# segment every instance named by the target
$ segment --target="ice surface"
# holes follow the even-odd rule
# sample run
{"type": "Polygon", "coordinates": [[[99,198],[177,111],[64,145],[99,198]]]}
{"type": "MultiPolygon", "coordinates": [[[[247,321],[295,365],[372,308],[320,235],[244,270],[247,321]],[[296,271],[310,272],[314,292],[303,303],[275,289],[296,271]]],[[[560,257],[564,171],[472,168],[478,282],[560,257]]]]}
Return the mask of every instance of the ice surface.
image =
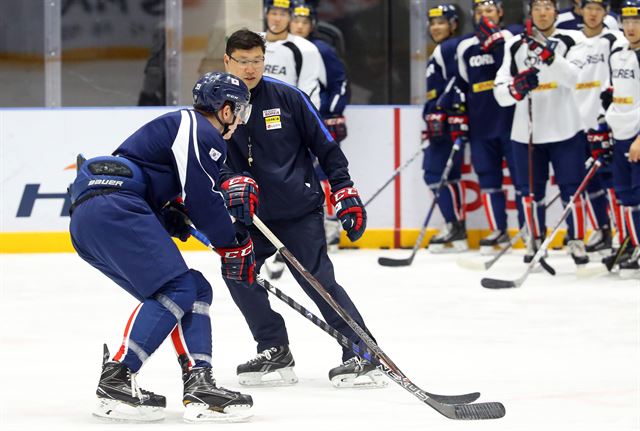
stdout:
{"type": "MultiPolygon", "coordinates": [[[[586,279],[577,278],[570,258],[557,251],[548,260],[559,272],[555,278],[543,273],[532,274],[521,288],[498,291],[482,289],[479,279],[486,274],[457,267],[455,255],[433,256],[421,250],[409,268],[386,268],[376,265],[377,256],[407,257],[410,250],[341,251],[333,256],[338,280],[346,287],[384,351],[424,390],[443,394],[481,391],[481,401],[502,401],[508,410],[504,419],[474,423],[450,421],[392,383],[385,389],[364,390],[334,389],[327,379],[328,370],[340,362],[340,349],[329,336],[272,296],[272,304],[286,319],[300,383],[290,387],[242,389],[253,396],[255,416],[250,423],[206,427],[281,431],[369,429],[382,430],[600,430],[640,430],[640,282],[607,275],[586,279]]],[[[182,423],[181,384],[177,362],[171,344],[164,343],[142,370],[138,380],[143,387],[168,397],[167,419],[163,423],[144,425],[105,425],[91,416],[104,341],[115,351],[135,301],[72,253],[41,255],[1,255],[0,344],[0,426],[1,430],[190,429],[194,426],[182,423]]],[[[214,371],[220,385],[239,390],[234,367],[255,355],[254,342],[219,275],[219,258],[210,252],[185,253],[188,264],[204,273],[213,284],[214,371]]],[[[525,269],[519,253],[506,256],[488,273],[495,277],[517,278],[525,269]]],[[[275,285],[312,310],[317,310],[287,272],[275,285]]],[[[476,252],[467,256],[483,260],[476,252]]]]}

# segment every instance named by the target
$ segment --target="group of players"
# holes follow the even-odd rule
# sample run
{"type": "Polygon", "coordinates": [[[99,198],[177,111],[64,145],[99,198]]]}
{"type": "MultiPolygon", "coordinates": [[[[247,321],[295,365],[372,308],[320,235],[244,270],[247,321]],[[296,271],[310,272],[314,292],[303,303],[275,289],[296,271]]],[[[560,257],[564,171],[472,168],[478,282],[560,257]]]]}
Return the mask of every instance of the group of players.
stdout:
{"type": "Polygon", "coordinates": [[[459,21],[456,6],[442,3],[428,9],[429,32],[436,46],[427,66],[427,100],[423,113],[426,126],[425,137],[430,143],[425,152],[424,163],[425,181],[432,189],[440,182],[449,154],[455,155],[454,167],[436,200],[447,225],[429,244],[431,251],[464,250],[468,247],[465,225],[464,192],[460,182],[462,156],[450,150],[457,139],[470,144],[471,164],[478,176],[482,200],[491,233],[480,241],[481,251],[489,251],[508,243],[505,191],[503,187],[503,159],[509,170],[514,186],[520,227],[526,226],[528,234],[526,260],[530,261],[547,230],[545,220],[545,195],[551,162],[563,205],[572,205],[565,242],[577,266],[587,264],[591,252],[610,253],[603,262],[615,260],[623,271],[637,274],[640,270],[640,61],[640,1],[624,0],[619,19],[624,33],[618,31],[618,21],[609,14],[609,0],[578,0],[572,9],[558,11],[557,0],[531,0],[529,4],[531,18],[527,26],[500,26],[505,7],[501,0],[472,0],[474,32],[461,37],[455,36],[459,21]],[[582,195],[572,198],[596,158],[602,164],[582,195]],[[585,211],[594,230],[585,245],[585,211]],[[618,234],[612,238],[613,225],[618,234]]]}

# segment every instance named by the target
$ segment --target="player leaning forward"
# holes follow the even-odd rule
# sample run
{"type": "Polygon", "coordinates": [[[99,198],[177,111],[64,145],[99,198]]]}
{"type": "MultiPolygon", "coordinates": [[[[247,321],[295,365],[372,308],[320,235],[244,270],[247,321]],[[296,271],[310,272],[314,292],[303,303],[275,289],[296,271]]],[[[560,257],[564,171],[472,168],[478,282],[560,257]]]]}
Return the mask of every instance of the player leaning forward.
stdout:
{"type": "Polygon", "coordinates": [[[606,114],[606,119],[612,130],[614,139],[613,175],[616,194],[624,207],[624,214],[629,237],[634,248],[629,258],[620,264],[621,271],[630,272],[636,276],[640,276],[640,0],[627,0],[622,4],[621,15],[623,30],[629,45],[615,46],[610,58],[611,78],[613,89],[612,97],[607,100],[609,104],[606,114]]]}
{"type": "MultiPolygon", "coordinates": [[[[578,31],[556,30],[554,24],[557,13],[557,3],[553,0],[533,0],[530,5],[535,38],[523,34],[515,36],[506,42],[503,61],[495,80],[494,95],[501,106],[516,105],[511,136],[514,143],[514,157],[522,195],[526,196],[524,206],[529,230],[538,241],[546,233],[544,200],[546,185],[549,175],[549,162],[553,167],[563,202],[567,204],[585,175],[585,139],[582,129],[582,124],[573,93],[578,79],[578,69],[565,58],[567,54],[583,36],[578,31]],[[533,202],[529,197],[528,144],[531,137],[533,144],[533,202]],[[526,97],[531,97],[533,129],[529,130],[529,107],[526,97]]],[[[586,264],[588,260],[583,242],[584,226],[581,203],[576,202],[568,219],[568,245],[575,264],[586,264]]]]}
{"type": "MultiPolygon", "coordinates": [[[[264,261],[277,250],[252,224],[254,206],[250,206],[251,199],[256,200],[255,182],[260,190],[260,217],[299,261],[324,287],[331,296],[364,328],[363,319],[344,289],[336,282],[332,263],[328,257],[323,221],[323,193],[313,167],[312,154],[316,157],[331,183],[333,204],[347,236],[353,241],[359,240],[366,227],[366,212],[350,177],[345,156],[324,125],[317,111],[305,93],[293,86],[263,75],[265,44],[259,34],[247,30],[240,30],[229,36],[224,62],[228,71],[241,77],[251,90],[252,115],[246,125],[239,128],[230,140],[225,170],[222,174],[223,189],[237,198],[228,200],[227,205],[238,221],[234,224],[240,232],[249,231],[255,245],[256,267],[259,271],[264,261]]],[[[261,385],[266,374],[276,372],[280,376],[279,383],[294,383],[298,381],[293,370],[294,362],[283,317],[271,309],[266,291],[255,283],[226,279],[226,283],[233,299],[243,314],[256,341],[259,354],[253,359],[237,367],[240,383],[248,385],[261,385]]],[[[343,364],[331,370],[328,376],[336,386],[351,385],[357,376],[376,385],[381,374],[373,365],[359,359],[350,350],[343,350],[343,364]]],[[[316,304],[328,323],[356,343],[361,342],[355,333],[298,272],[290,266],[293,276],[316,304]]]]}
{"type": "Polygon", "coordinates": [[[195,226],[207,235],[222,256],[222,278],[238,280],[252,279],[254,258],[251,237],[237,235],[221,194],[214,189],[227,153],[226,139],[231,136],[240,121],[246,121],[250,110],[248,88],[240,79],[226,73],[209,73],[200,78],[194,88],[194,108],[170,112],[147,123],[128,138],[111,155],[87,160],[78,157],[78,175],[71,188],[72,211],[70,229],[73,245],[80,257],[102,272],[141,303],[133,313],[126,327],[123,344],[111,360],[105,344],[102,372],[97,391],[99,405],[94,414],[100,417],[117,420],[154,421],[164,418],[165,397],[139,388],[136,383],[136,374],[174,328],[179,335],[178,352],[183,371],[185,420],[191,422],[245,420],[253,403],[250,396],[218,387],[212,375],[212,343],[209,310],[212,300],[212,288],[200,272],[188,268],[170,235],[186,240],[189,233],[185,210],[195,226]],[[244,255],[242,267],[233,255],[244,255]]]}

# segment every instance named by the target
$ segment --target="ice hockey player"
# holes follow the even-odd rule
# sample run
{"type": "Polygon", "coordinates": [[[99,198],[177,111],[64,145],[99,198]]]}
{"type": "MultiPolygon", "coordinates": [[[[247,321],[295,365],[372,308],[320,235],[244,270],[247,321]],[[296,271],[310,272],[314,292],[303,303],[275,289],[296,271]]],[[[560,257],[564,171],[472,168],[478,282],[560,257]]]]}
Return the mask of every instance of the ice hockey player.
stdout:
{"type": "Polygon", "coordinates": [[[613,150],[613,176],[616,193],[624,207],[624,217],[631,244],[629,256],[619,264],[621,275],[640,277],[640,0],[624,0],[621,9],[621,17],[624,34],[629,44],[620,44],[615,47],[610,57],[612,92],[605,92],[603,99],[606,109],[606,120],[611,128],[615,144],[613,150]]]}
{"type": "MultiPolygon", "coordinates": [[[[514,110],[513,106],[502,107],[496,102],[492,91],[496,74],[502,62],[505,42],[523,29],[519,26],[503,30],[499,25],[504,13],[502,0],[472,0],[472,9],[474,16],[475,31],[462,38],[457,48],[458,74],[456,84],[466,95],[468,117],[463,115],[464,121],[468,119],[472,166],[478,177],[481,193],[481,198],[491,233],[480,241],[481,253],[490,253],[497,247],[509,242],[507,227],[507,192],[503,187],[503,160],[507,161],[511,179],[517,187],[510,135],[514,110]]],[[[519,210],[519,219],[522,225],[524,219],[519,210]]],[[[516,192],[516,202],[522,201],[516,192]]]]}
{"type": "MultiPolygon", "coordinates": [[[[423,111],[423,118],[426,124],[426,129],[422,136],[430,142],[424,153],[423,165],[425,182],[434,191],[441,178],[455,138],[463,134],[459,129],[452,131],[448,124],[448,114],[437,103],[451,80],[455,79],[457,68],[455,54],[459,38],[454,36],[459,24],[459,17],[455,6],[451,4],[440,4],[428,9],[429,32],[432,39],[437,45],[428,61],[426,74],[427,98],[423,111]]],[[[455,156],[453,166],[445,185],[440,191],[437,203],[446,224],[438,234],[431,238],[428,247],[431,252],[440,253],[451,251],[463,251],[468,249],[464,204],[464,189],[460,181],[463,156],[463,148],[455,156]]],[[[458,111],[451,113],[453,121],[460,117],[458,111]]]]}
{"type": "Polygon", "coordinates": [[[326,74],[323,61],[316,45],[302,37],[294,35],[289,32],[289,25],[291,20],[292,6],[292,0],[265,0],[264,11],[267,29],[265,34],[266,46],[264,75],[286,82],[299,88],[308,95],[316,108],[320,108],[320,85],[326,85],[326,74]]]}
{"type": "MultiPolygon", "coordinates": [[[[326,72],[326,85],[321,85],[320,92],[320,106],[319,111],[326,127],[339,145],[347,136],[347,127],[343,112],[349,101],[349,96],[346,70],[344,64],[333,47],[315,35],[314,31],[317,25],[317,12],[316,7],[307,1],[299,0],[293,0],[292,19],[290,26],[290,33],[308,39],[319,49],[326,72]]],[[[331,187],[326,176],[316,163],[316,171],[325,193],[325,229],[329,251],[334,251],[338,248],[340,237],[340,225],[336,217],[330,202],[331,187]]]]}
{"type": "MultiPolygon", "coordinates": [[[[610,143],[609,128],[604,121],[604,114],[599,96],[609,85],[609,57],[613,46],[617,39],[623,37],[621,32],[608,30],[603,24],[609,8],[609,0],[582,0],[581,7],[582,18],[584,22],[582,29],[585,39],[570,50],[566,58],[580,69],[574,94],[579,108],[587,140],[596,143],[598,147],[610,143]]],[[[601,167],[589,184],[584,195],[585,207],[594,230],[590,236],[586,246],[587,252],[608,252],[612,246],[611,224],[608,207],[611,203],[611,214],[619,215],[614,219],[621,220],[620,209],[613,192],[611,168],[607,165],[601,167]]]]}
{"type": "MultiPolygon", "coordinates": [[[[554,24],[557,14],[556,0],[532,0],[530,4],[534,35],[520,34],[506,42],[503,61],[495,80],[494,95],[501,106],[516,105],[511,135],[516,165],[516,171],[523,198],[527,225],[532,238],[539,242],[546,231],[544,199],[546,186],[549,177],[549,161],[553,166],[556,180],[565,206],[585,176],[585,139],[579,112],[573,93],[577,82],[579,70],[564,57],[584,37],[580,32],[555,29],[554,24]],[[533,172],[529,172],[528,144],[531,137],[533,145],[533,172]],[[529,195],[530,174],[533,178],[533,200],[529,195]],[[531,97],[532,112],[530,112],[527,97],[531,97]],[[531,130],[529,126],[530,113],[533,119],[531,130]]],[[[572,207],[572,211],[567,220],[569,252],[577,265],[587,264],[588,260],[584,243],[584,222],[581,199],[578,198],[572,207]]],[[[533,243],[530,239],[528,252],[525,261],[532,257],[533,243]]]]}
{"type": "MultiPolygon", "coordinates": [[[[580,30],[584,27],[583,9],[583,4],[582,0],[573,0],[573,6],[560,10],[555,24],[556,28],[567,30],[580,30]]],[[[616,30],[619,28],[617,20],[612,14],[607,13],[604,19],[603,26],[610,30],[616,30]]],[[[608,2],[607,0],[603,0],[604,2],[608,2]]]]}
{"type": "MultiPolygon", "coordinates": [[[[332,203],[350,241],[357,241],[366,229],[366,212],[348,171],[346,158],[322,122],[318,112],[303,92],[295,87],[263,75],[264,42],[260,35],[247,30],[239,30],[231,35],[227,41],[224,63],[227,71],[243,79],[251,91],[252,114],[246,126],[240,127],[228,143],[227,166],[222,175],[223,184],[256,182],[260,188],[260,217],[299,261],[323,286],[332,297],[364,328],[363,319],[344,289],[336,282],[332,263],[328,256],[323,224],[323,194],[313,168],[312,157],[316,156],[332,187],[332,203]]],[[[275,377],[271,383],[290,384],[297,382],[287,332],[283,318],[271,309],[266,290],[249,281],[225,280],[233,299],[245,317],[257,345],[258,356],[237,368],[240,383],[244,385],[260,385],[275,377]]],[[[330,371],[329,378],[336,387],[359,385],[359,381],[376,386],[386,384],[381,374],[372,364],[361,360],[348,350],[343,350],[343,364],[330,371]]],[[[233,214],[237,211],[235,227],[240,232],[249,231],[254,243],[257,270],[277,250],[254,226],[249,205],[253,192],[249,187],[244,198],[226,202],[233,214]]],[[[293,276],[316,304],[327,322],[355,343],[361,342],[352,330],[297,271],[291,270],[293,276]]]]}
{"type": "Polygon", "coordinates": [[[215,190],[228,149],[224,139],[231,136],[239,123],[246,121],[250,112],[248,88],[240,79],[227,73],[214,72],[202,76],[193,87],[194,108],[170,112],[147,123],[128,138],[109,156],[87,159],[78,156],[78,174],[70,190],[72,200],[70,230],[73,245],[79,256],[111,279],[140,302],[127,324],[122,345],[112,360],[105,344],[102,371],[97,391],[99,405],[93,414],[108,420],[154,421],[164,419],[165,397],[139,388],[136,382],[137,372],[177,325],[182,345],[184,421],[192,422],[238,421],[248,419],[253,402],[250,396],[217,386],[212,374],[212,346],[209,310],[212,299],[212,288],[200,272],[188,268],[171,236],[187,240],[190,222],[208,236],[222,257],[222,278],[237,280],[253,280],[255,262],[251,237],[236,233],[221,193],[215,190]]]}

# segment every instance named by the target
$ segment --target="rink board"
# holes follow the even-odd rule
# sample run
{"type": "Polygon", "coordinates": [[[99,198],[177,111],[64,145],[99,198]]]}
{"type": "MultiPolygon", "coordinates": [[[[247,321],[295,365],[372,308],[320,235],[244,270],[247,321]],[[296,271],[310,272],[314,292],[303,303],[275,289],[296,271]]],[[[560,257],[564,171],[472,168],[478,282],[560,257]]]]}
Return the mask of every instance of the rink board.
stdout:
{"type": "MultiPolygon", "coordinates": [[[[82,153],[87,157],[109,154],[127,137],[146,122],[175,108],[118,108],[0,109],[0,149],[2,168],[2,222],[0,228],[0,253],[73,251],[68,234],[68,207],[67,188],[74,178],[76,154],[82,153]]],[[[420,142],[420,132],[423,126],[420,106],[349,106],[345,113],[348,120],[348,137],[341,145],[349,161],[349,170],[364,201],[378,190],[404,162],[417,152],[420,142]]],[[[433,197],[423,181],[421,154],[367,207],[368,227],[362,239],[353,245],[343,233],[341,246],[366,248],[391,247],[410,247],[414,244],[433,197]]],[[[479,186],[469,163],[468,147],[465,152],[464,182],[466,193],[467,222],[471,246],[476,246],[479,238],[488,231],[484,211],[480,203],[479,186]]],[[[510,201],[509,226],[517,226],[512,186],[506,169],[505,185],[510,201]]],[[[430,222],[425,244],[444,222],[436,210],[430,222]]],[[[551,224],[561,212],[556,204],[547,213],[551,224]]],[[[179,246],[187,250],[202,249],[194,240],[179,246]]]]}

